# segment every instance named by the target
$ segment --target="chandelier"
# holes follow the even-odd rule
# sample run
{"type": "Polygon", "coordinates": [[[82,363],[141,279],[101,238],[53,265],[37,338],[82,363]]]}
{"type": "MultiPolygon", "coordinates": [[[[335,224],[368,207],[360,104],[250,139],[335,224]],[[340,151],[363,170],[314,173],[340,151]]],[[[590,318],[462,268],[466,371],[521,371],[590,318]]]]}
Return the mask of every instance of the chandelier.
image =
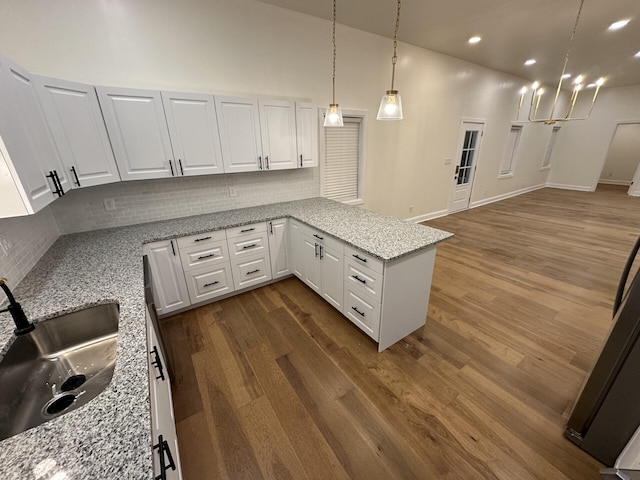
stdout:
{"type": "Polygon", "coordinates": [[[575,78],[573,88],[566,111],[563,116],[555,116],[558,105],[558,101],[564,80],[570,76],[566,72],[575,34],[576,32],[584,2],[584,0],[581,0],[580,5],[569,43],[564,62],[564,64],[557,87],[551,110],[548,116],[538,118],[538,112],[543,90],[537,81],[531,86],[529,108],[527,119],[520,119],[521,112],[525,97],[528,91],[527,87],[523,87],[520,91],[520,95],[517,112],[517,123],[543,123],[547,125],[573,120],[584,120],[590,117],[600,89],[604,82],[604,78],[599,78],[594,84],[595,90],[589,107],[584,117],[573,117],[574,108],[580,92],[583,88],[584,77],[581,75],[575,78]]]}

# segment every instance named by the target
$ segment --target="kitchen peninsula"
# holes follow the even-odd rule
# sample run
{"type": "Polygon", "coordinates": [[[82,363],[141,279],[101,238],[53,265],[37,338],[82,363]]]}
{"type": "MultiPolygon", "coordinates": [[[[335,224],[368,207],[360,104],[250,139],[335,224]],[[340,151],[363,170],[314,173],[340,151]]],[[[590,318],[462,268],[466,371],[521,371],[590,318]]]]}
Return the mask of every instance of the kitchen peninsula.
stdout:
{"type": "MultiPolygon", "coordinates": [[[[352,248],[378,260],[387,268],[397,262],[410,261],[413,255],[429,251],[432,260],[436,244],[450,237],[450,233],[410,223],[321,198],[315,198],[184,218],[69,235],[60,238],[14,291],[30,319],[37,321],[92,305],[116,301],[121,306],[116,367],[111,383],[102,394],[83,407],[3,441],[0,450],[0,474],[5,478],[38,478],[37,472],[48,467],[51,476],[58,472],[65,472],[69,478],[111,478],[152,479],[152,462],[142,260],[142,245],[148,243],[287,218],[343,243],[346,249],[352,248]]],[[[0,338],[6,351],[12,337],[12,326],[9,318],[2,315],[0,338]]],[[[420,281],[430,287],[431,270],[421,272],[420,281]]]]}

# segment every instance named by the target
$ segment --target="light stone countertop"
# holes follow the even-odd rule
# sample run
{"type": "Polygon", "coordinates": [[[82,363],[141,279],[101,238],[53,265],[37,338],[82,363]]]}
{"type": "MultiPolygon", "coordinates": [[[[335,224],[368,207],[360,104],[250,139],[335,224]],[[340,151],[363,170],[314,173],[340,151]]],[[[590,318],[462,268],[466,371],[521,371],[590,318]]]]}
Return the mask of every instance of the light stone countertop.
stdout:
{"type": "MultiPolygon", "coordinates": [[[[49,479],[58,474],[66,480],[103,479],[152,479],[151,431],[141,244],[281,218],[292,217],[387,262],[438,243],[452,236],[450,233],[407,222],[322,198],[314,198],[170,220],[61,236],[13,292],[28,318],[36,322],[93,305],[115,301],[121,305],[116,366],[111,383],[103,392],[86,405],[39,426],[0,442],[0,479],[49,479]]],[[[13,323],[9,315],[0,313],[0,357],[13,342],[13,323]]]]}

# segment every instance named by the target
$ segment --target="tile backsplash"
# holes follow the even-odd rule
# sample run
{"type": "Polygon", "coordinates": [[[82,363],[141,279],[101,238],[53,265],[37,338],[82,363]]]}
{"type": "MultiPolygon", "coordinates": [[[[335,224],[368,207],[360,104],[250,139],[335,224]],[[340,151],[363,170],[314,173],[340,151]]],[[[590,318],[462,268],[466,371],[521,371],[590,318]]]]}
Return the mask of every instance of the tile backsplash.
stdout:
{"type": "Polygon", "coordinates": [[[64,197],[57,200],[50,207],[61,234],[71,233],[154,221],[246,207],[269,203],[302,199],[320,195],[319,168],[304,168],[304,169],[172,178],[122,182],[70,191],[64,197]],[[106,210],[105,200],[115,205],[115,210],[106,210]]]}
{"type": "MultiPolygon", "coordinates": [[[[36,214],[19,217],[0,219],[0,277],[7,277],[10,288],[15,287],[27,274],[58,237],[60,233],[50,208],[47,207],[36,214]]],[[[5,301],[4,295],[0,295],[0,305],[5,301]]]]}

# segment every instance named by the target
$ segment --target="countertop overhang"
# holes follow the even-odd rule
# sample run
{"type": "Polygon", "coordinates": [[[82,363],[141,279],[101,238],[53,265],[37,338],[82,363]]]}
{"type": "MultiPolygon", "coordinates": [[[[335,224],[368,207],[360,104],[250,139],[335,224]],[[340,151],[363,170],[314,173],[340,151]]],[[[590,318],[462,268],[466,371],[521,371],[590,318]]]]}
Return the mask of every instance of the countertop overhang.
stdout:
{"type": "MultiPolygon", "coordinates": [[[[322,198],[312,198],[182,218],[61,236],[13,291],[30,320],[37,322],[86,307],[115,301],[121,306],[116,366],[112,382],[101,394],[86,405],[39,426],[0,442],[0,477],[5,478],[51,478],[57,473],[65,473],[67,479],[152,479],[151,430],[145,324],[145,310],[142,259],[142,244],[282,218],[294,218],[388,263],[452,237],[451,233],[415,224],[322,198]]],[[[0,358],[13,341],[13,324],[8,314],[0,314],[0,358]]]]}

